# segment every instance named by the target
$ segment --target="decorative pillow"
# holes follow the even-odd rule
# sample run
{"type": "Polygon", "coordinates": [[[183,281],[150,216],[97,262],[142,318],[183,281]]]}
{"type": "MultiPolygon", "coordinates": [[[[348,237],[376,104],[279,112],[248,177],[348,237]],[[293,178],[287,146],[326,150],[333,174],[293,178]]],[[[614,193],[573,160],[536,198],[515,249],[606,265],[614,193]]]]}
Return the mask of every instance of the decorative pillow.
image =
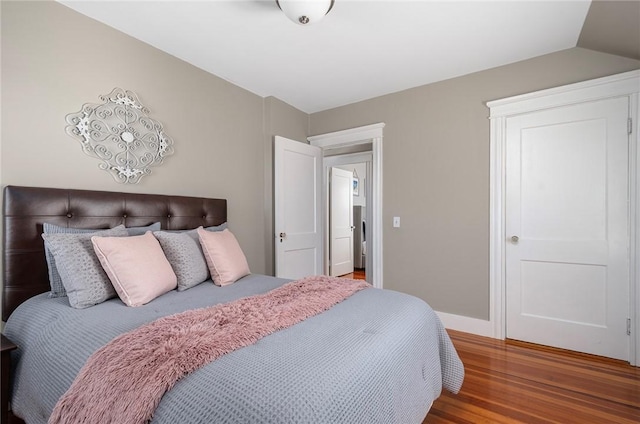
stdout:
{"type": "Polygon", "coordinates": [[[94,236],[91,239],[96,254],[121,300],[128,306],[140,306],[177,287],[177,278],[158,241],[150,231],[143,235],[122,238],[94,236]]]}
{"type": "Polygon", "coordinates": [[[199,242],[187,233],[174,233],[162,231],[157,231],[153,233],[159,242],[165,255],[177,277],[177,281],[178,291],[182,291],[195,286],[208,279],[209,273],[199,242]]]}
{"type": "Polygon", "coordinates": [[[148,231],[159,231],[161,228],[161,224],[160,222],[156,222],[149,225],[142,227],[127,227],[126,229],[128,233],[129,236],[133,236],[142,235],[146,233],[148,231]]]}
{"type": "Polygon", "coordinates": [[[214,232],[219,231],[223,231],[223,230],[228,228],[227,222],[225,222],[221,224],[216,226],[211,226],[203,228],[207,231],[211,231],[214,232]]]}
{"type": "MultiPolygon", "coordinates": [[[[48,267],[48,272],[51,290],[49,297],[63,297],[67,295],[55,263],[55,259],[45,243],[45,256],[48,267]]],[[[100,231],[104,231],[104,229],[85,229],[64,227],[48,223],[43,223],[43,234],[60,234],[58,233],[71,234],[94,233],[100,231]]],[[[138,235],[143,234],[147,231],[155,231],[160,230],[160,222],[157,222],[145,227],[132,227],[126,228],[128,235],[138,235]]]]}
{"type": "Polygon", "coordinates": [[[246,258],[234,235],[228,229],[218,232],[205,231],[201,226],[197,230],[207,264],[212,277],[213,282],[217,285],[222,286],[228,285],[251,273],[246,258]]]}
{"type": "Polygon", "coordinates": [[[102,302],[116,295],[114,289],[102,268],[93,250],[91,238],[94,234],[126,238],[128,234],[124,226],[120,225],[109,230],[87,233],[76,233],[42,234],[46,246],[53,256],[57,271],[71,306],[75,308],[86,308],[102,302]]]}
{"type": "MultiPolygon", "coordinates": [[[[180,233],[185,234],[189,236],[193,239],[197,246],[200,252],[200,254],[204,259],[204,253],[200,241],[197,230],[198,229],[184,230],[174,230],[162,231],[168,233],[180,233]]],[[[217,226],[204,227],[204,230],[213,232],[217,232],[222,231],[227,228],[227,223],[225,222],[217,226]]],[[[207,277],[208,279],[210,275],[209,270],[205,265],[207,277]]],[[[203,228],[202,226],[198,228],[203,228]]]]}
{"type": "MultiPolygon", "coordinates": [[[[188,233],[199,243],[197,232],[197,228],[192,229],[169,230],[164,230],[164,232],[173,233],[188,233]]],[[[228,228],[227,221],[219,225],[215,226],[204,227],[205,230],[214,232],[218,231],[222,231],[228,228]]],[[[201,228],[203,227],[198,227],[201,228]]]]}

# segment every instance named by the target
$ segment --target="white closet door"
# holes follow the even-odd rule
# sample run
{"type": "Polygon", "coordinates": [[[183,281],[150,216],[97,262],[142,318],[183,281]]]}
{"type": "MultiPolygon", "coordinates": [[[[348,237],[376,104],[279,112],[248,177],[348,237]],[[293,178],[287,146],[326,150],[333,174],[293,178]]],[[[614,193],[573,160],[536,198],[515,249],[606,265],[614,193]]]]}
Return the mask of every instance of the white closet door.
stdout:
{"type": "Polygon", "coordinates": [[[524,114],[507,119],[506,170],[506,259],[507,337],[547,345],[625,360],[629,359],[629,338],[627,334],[627,320],[629,316],[629,289],[628,159],[627,121],[629,114],[628,98],[617,98],[524,114]]]}

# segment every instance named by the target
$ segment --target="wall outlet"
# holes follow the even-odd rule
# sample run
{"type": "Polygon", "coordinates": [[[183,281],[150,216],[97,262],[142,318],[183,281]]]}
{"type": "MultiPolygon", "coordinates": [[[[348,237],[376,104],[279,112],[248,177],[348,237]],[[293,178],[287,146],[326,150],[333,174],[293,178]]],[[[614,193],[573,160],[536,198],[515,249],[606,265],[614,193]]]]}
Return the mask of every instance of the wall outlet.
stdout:
{"type": "Polygon", "coordinates": [[[393,227],[395,228],[399,228],[400,226],[400,217],[393,217],[393,227]]]}

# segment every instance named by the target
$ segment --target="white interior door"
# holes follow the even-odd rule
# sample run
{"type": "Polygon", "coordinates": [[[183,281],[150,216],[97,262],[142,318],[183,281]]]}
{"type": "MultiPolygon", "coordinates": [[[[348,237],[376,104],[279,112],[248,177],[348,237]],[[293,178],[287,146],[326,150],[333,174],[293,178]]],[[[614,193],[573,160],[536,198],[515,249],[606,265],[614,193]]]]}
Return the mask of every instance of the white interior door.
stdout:
{"type": "Polygon", "coordinates": [[[320,148],[296,141],[277,136],[275,136],[274,159],[275,259],[275,273],[277,277],[296,279],[311,275],[322,274],[322,251],[321,210],[321,186],[322,156],[320,148]]]}
{"type": "Polygon", "coordinates": [[[627,98],[616,98],[524,114],[507,119],[506,164],[506,258],[507,337],[547,345],[625,360],[629,360],[629,338],[627,334],[627,320],[629,316],[629,294],[628,153],[627,123],[629,107],[627,98]]]}
{"type": "Polygon", "coordinates": [[[353,186],[353,173],[339,168],[331,168],[329,188],[330,194],[330,276],[337,276],[345,275],[354,271],[353,259],[353,186]]]}

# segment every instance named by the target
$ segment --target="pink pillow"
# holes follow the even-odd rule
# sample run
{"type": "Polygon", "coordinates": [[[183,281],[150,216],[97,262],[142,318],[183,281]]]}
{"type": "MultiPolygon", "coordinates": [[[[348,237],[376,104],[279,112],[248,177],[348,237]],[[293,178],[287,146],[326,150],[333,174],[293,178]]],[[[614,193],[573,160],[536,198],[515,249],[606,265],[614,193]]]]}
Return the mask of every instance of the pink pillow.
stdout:
{"type": "Polygon", "coordinates": [[[140,306],[177,287],[177,278],[159,243],[149,230],[144,235],[125,237],[105,237],[93,236],[91,240],[97,256],[121,300],[128,306],[140,306]]]}
{"type": "Polygon", "coordinates": [[[201,226],[197,230],[206,260],[214,283],[219,286],[228,285],[251,273],[245,256],[235,237],[228,229],[218,232],[205,231],[201,226]]]}

